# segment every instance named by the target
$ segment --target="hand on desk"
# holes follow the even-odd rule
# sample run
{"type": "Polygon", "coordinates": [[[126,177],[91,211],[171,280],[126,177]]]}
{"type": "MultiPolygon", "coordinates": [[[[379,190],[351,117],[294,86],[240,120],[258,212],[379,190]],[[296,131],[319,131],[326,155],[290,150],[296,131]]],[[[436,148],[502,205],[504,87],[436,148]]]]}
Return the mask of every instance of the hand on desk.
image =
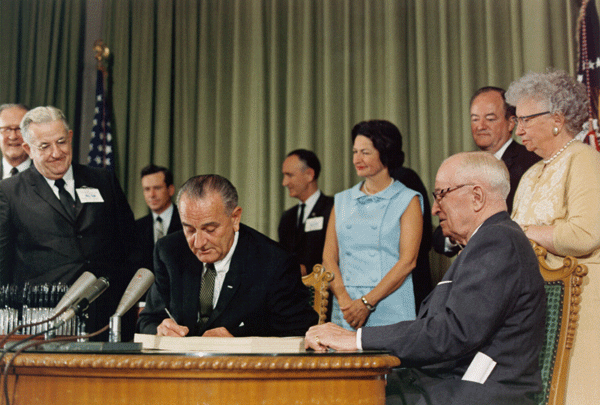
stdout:
{"type": "Polygon", "coordinates": [[[185,326],[178,325],[173,319],[167,318],[161,322],[161,324],[157,326],[157,336],[164,336],[181,337],[186,336],[189,332],[189,328],[185,326]]]}
{"type": "Polygon", "coordinates": [[[324,351],[328,348],[330,348],[341,351],[354,351],[358,349],[356,343],[356,332],[347,330],[333,323],[330,322],[325,324],[310,327],[305,336],[305,348],[311,348],[317,351],[324,351]]]}
{"type": "Polygon", "coordinates": [[[205,337],[233,337],[233,335],[224,327],[217,327],[219,328],[210,329],[205,331],[202,336],[205,337]]]}

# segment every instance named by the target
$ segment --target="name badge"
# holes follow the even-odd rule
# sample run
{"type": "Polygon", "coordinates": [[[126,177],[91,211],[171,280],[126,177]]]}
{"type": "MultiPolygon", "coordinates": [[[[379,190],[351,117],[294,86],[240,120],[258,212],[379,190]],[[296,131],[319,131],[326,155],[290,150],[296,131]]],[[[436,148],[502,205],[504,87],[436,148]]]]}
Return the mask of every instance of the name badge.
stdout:
{"type": "Polygon", "coordinates": [[[97,188],[77,188],[76,191],[80,201],[83,203],[100,203],[104,202],[100,192],[97,188]]]}
{"type": "Polygon", "coordinates": [[[323,228],[324,219],[321,215],[321,217],[318,217],[308,218],[305,223],[305,227],[304,231],[307,232],[322,230],[323,228]]]}

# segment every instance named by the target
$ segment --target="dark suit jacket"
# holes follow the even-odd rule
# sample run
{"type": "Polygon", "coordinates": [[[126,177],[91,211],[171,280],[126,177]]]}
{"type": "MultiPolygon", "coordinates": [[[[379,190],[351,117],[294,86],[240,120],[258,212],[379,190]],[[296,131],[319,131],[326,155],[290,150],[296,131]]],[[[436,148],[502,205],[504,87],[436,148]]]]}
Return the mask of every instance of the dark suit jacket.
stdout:
{"type": "Polygon", "coordinates": [[[133,246],[134,217],[124,194],[114,174],[105,170],[74,164],[73,171],[76,188],[88,187],[98,189],[104,201],[100,203],[83,203],[77,198],[75,222],[71,219],[42,175],[32,166],[18,175],[0,182],[0,278],[2,283],[21,283],[28,281],[32,283],[59,282],[71,284],[85,271],[89,271],[98,277],[104,276],[109,278],[111,286],[94,304],[102,308],[102,316],[96,320],[94,309],[90,314],[90,328],[106,326],[133,273],[127,258],[133,246]]]}
{"type": "Polygon", "coordinates": [[[141,312],[138,326],[141,333],[156,334],[156,327],[167,317],[165,306],[178,323],[188,327],[191,335],[200,335],[206,330],[224,326],[233,336],[303,336],[309,327],[317,323],[319,317],[309,304],[309,294],[300,277],[296,260],[288,254],[275,242],[241,223],[238,241],[216,306],[205,328],[198,328],[199,294],[203,265],[191,251],[182,231],[169,234],[157,241],[155,252],[155,281],[148,292],[145,309],[141,312]]]}
{"type": "MultiPolygon", "coordinates": [[[[502,155],[502,159],[508,168],[510,179],[510,191],[506,199],[509,215],[512,211],[513,199],[521,177],[532,165],[538,162],[541,158],[533,152],[527,151],[526,147],[513,140],[502,155]]],[[[451,257],[458,253],[459,248],[457,247],[447,253],[445,250],[445,238],[443,235],[441,227],[437,226],[433,236],[433,247],[436,252],[451,257]]]]}
{"type": "MultiPolygon", "coordinates": [[[[154,232],[153,215],[149,214],[135,221],[135,231],[136,243],[135,260],[134,258],[136,268],[146,268],[153,271],[154,232]]],[[[182,229],[181,221],[178,212],[177,206],[173,204],[173,214],[167,232],[169,234],[182,229]]]]}
{"type": "Polygon", "coordinates": [[[510,186],[511,188],[507,200],[508,212],[511,213],[513,204],[514,195],[518,186],[521,177],[532,165],[538,162],[542,158],[534,153],[527,150],[526,147],[513,140],[503,154],[502,158],[508,169],[510,177],[510,186]]]}
{"type": "Polygon", "coordinates": [[[545,311],[545,293],[537,259],[527,238],[516,223],[511,220],[507,212],[500,212],[487,219],[469,241],[465,248],[455,260],[441,281],[423,303],[416,320],[380,327],[362,328],[362,349],[388,349],[401,359],[404,367],[414,367],[431,379],[420,388],[431,397],[434,404],[507,403],[527,403],[533,394],[541,390],[539,359],[544,333],[545,311]],[[498,363],[484,384],[462,381],[462,377],[477,352],[482,352],[498,363]]]}
{"type": "Polygon", "coordinates": [[[307,218],[323,217],[323,225],[322,229],[313,231],[306,233],[303,229],[299,230],[296,225],[298,213],[298,204],[284,212],[281,218],[278,229],[279,241],[286,251],[296,256],[300,264],[305,265],[309,274],[311,272],[315,264],[322,263],[323,250],[324,246],[327,226],[334,201],[333,197],[327,196],[322,193],[307,218]]]}

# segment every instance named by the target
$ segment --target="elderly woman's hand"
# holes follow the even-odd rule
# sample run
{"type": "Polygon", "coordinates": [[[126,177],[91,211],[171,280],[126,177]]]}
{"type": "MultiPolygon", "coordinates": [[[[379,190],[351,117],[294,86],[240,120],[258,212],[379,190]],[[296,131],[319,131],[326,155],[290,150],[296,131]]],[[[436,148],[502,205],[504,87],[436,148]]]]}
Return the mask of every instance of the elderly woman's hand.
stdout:
{"type": "Polygon", "coordinates": [[[360,298],[352,301],[347,305],[339,308],[342,310],[346,322],[355,329],[362,327],[366,322],[370,313],[370,312],[360,298]]]}

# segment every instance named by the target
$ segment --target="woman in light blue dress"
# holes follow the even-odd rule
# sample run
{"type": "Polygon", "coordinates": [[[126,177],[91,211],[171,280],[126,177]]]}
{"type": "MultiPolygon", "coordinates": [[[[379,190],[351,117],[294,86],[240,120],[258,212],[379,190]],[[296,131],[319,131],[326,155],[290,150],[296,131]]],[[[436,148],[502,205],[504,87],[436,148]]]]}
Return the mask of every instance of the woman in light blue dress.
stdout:
{"type": "Polygon", "coordinates": [[[401,135],[397,127],[388,121],[374,120],[359,123],[352,129],[353,149],[353,163],[359,176],[364,177],[364,181],[349,189],[335,195],[334,205],[328,225],[323,257],[323,265],[336,276],[330,286],[334,296],[331,321],[348,329],[357,329],[363,326],[375,326],[386,325],[415,318],[415,304],[411,272],[416,265],[423,225],[422,195],[390,177],[390,171],[402,165],[404,158],[402,150],[401,135]]]}

